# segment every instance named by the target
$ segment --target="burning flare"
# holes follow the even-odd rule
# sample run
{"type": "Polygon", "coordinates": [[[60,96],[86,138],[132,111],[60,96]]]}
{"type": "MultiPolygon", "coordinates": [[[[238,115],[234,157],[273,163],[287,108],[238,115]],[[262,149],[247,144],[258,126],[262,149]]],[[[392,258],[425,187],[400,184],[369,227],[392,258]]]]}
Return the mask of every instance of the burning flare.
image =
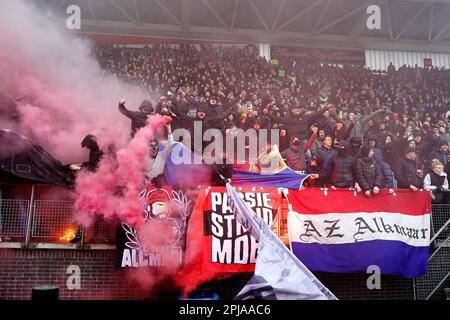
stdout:
{"type": "Polygon", "coordinates": [[[63,234],[59,239],[59,241],[66,242],[68,243],[69,242],[73,239],[75,238],[77,232],[77,228],[76,228],[72,226],[67,228],[66,228],[63,234]]]}

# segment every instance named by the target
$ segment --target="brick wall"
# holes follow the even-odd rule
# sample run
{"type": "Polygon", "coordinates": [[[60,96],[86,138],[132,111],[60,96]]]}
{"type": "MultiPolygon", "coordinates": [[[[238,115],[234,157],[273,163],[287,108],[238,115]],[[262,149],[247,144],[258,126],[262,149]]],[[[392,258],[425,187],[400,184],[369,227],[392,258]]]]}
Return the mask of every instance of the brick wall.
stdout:
{"type": "MultiPolygon", "coordinates": [[[[58,286],[60,290],[59,299],[176,299],[178,295],[176,292],[166,292],[159,294],[150,294],[129,281],[124,271],[115,270],[115,264],[116,254],[114,250],[84,250],[26,249],[0,249],[0,299],[31,299],[32,287],[40,285],[49,284],[58,286]],[[68,265],[78,265],[81,270],[81,290],[68,290],[66,284],[67,279],[70,275],[66,272],[68,265]]],[[[391,276],[383,276],[381,280],[381,290],[368,290],[366,286],[367,274],[333,274],[321,273],[316,275],[339,299],[413,299],[413,287],[412,280],[391,276]]],[[[202,286],[211,289],[218,293],[221,299],[231,299],[236,295],[252,275],[247,273],[237,275],[221,281],[212,281],[202,286]]]]}
{"type": "Polygon", "coordinates": [[[98,250],[82,251],[78,250],[18,249],[0,249],[0,299],[31,299],[32,287],[48,284],[59,286],[59,299],[135,299],[152,298],[133,284],[127,282],[125,272],[115,270],[115,261],[116,255],[114,250],[98,250]],[[81,290],[68,290],[66,284],[67,278],[71,275],[66,272],[68,265],[76,265],[80,267],[81,273],[81,290]]]}

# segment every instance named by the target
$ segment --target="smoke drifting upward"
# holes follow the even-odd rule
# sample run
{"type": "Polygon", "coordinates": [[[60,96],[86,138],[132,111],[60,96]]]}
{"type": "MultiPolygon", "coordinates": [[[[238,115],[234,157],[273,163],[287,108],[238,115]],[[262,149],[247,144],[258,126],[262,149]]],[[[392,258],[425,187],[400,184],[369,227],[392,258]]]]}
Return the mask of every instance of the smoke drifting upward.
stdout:
{"type": "MultiPolygon", "coordinates": [[[[139,202],[139,195],[145,185],[144,175],[145,159],[148,152],[148,143],[159,128],[171,119],[160,115],[152,117],[145,128],[139,130],[134,139],[129,141],[129,121],[117,109],[117,102],[124,97],[132,107],[147,97],[139,88],[126,85],[111,74],[102,70],[94,57],[91,43],[65,30],[65,22],[39,10],[34,4],[20,0],[0,0],[0,126],[31,138],[63,163],[79,163],[87,158],[86,151],[81,150],[80,143],[87,133],[96,135],[101,148],[106,151],[108,145],[115,144],[116,155],[106,153],[95,173],[82,171],[77,174],[75,193],[76,222],[89,227],[98,215],[108,220],[116,218],[138,228],[142,221],[142,208],[139,202]],[[13,117],[9,111],[16,102],[17,108],[13,117]]],[[[150,291],[159,281],[175,274],[177,270],[177,262],[173,261],[164,273],[156,275],[143,271],[130,274],[131,279],[150,291]]],[[[164,246],[168,231],[157,232],[143,228],[142,232],[154,242],[164,246]]],[[[180,279],[178,284],[191,290],[197,285],[197,279],[180,279]]]]}
{"type": "MultiPolygon", "coordinates": [[[[145,128],[140,129],[133,140],[129,141],[130,123],[117,109],[118,101],[124,98],[133,106],[148,98],[140,88],[127,85],[120,81],[113,75],[102,70],[94,55],[91,43],[72,34],[65,29],[65,20],[56,18],[45,12],[40,11],[34,4],[20,0],[0,0],[0,125],[32,139],[63,163],[79,163],[87,158],[86,152],[81,149],[80,144],[84,136],[89,133],[96,135],[101,148],[106,151],[108,145],[114,145],[117,151],[114,155],[106,153],[100,164],[97,172],[78,172],[75,191],[75,221],[88,227],[94,222],[96,216],[102,216],[107,219],[116,218],[138,227],[142,219],[142,208],[139,202],[139,195],[145,184],[144,177],[145,159],[148,152],[148,144],[157,130],[171,119],[160,115],[152,117],[145,128]],[[13,110],[16,103],[18,110],[13,110]]],[[[152,286],[160,278],[150,277],[142,277],[137,273],[134,278],[146,278],[147,282],[142,284],[152,286]]],[[[157,233],[160,238],[165,236],[163,232],[157,233]]],[[[168,271],[175,272],[174,266],[168,271]]]]}
{"type": "Polygon", "coordinates": [[[139,202],[139,196],[145,185],[145,180],[144,171],[146,164],[146,156],[148,153],[148,146],[156,131],[171,120],[169,117],[156,115],[149,118],[147,126],[139,130],[129,144],[118,150],[116,155],[107,155],[102,159],[96,172],[82,172],[78,175],[76,185],[76,204],[77,214],[76,218],[78,222],[87,226],[91,225],[96,215],[100,215],[109,220],[115,217],[132,225],[135,227],[139,226],[142,220],[142,207],[139,202]]]}
{"type": "Polygon", "coordinates": [[[80,142],[88,132],[97,135],[101,146],[113,143],[120,146],[126,143],[129,131],[129,123],[117,110],[117,102],[124,97],[134,106],[145,97],[141,90],[124,84],[111,74],[103,71],[93,55],[91,43],[72,34],[65,29],[65,22],[39,10],[34,4],[20,0],[1,0],[0,8],[0,101],[17,102],[20,122],[16,123],[7,118],[3,104],[0,115],[0,124],[29,137],[41,145],[60,161],[67,163],[79,162],[85,156],[80,149],[80,142]]]}

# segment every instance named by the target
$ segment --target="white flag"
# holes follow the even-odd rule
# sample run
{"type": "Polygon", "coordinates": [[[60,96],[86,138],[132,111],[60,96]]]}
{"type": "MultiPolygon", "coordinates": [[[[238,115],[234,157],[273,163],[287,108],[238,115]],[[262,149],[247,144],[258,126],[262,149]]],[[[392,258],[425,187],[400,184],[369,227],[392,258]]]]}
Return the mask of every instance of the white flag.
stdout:
{"type": "Polygon", "coordinates": [[[278,300],[336,300],[337,298],[312,274],[269,228],[260,217],[258,217],[248,204],[239,196],[232,186],[227,184],[228,203],[237,219],[259,242],[258,256],[256,260],[255,274],[234,299],[255,299],[278,300]]]}

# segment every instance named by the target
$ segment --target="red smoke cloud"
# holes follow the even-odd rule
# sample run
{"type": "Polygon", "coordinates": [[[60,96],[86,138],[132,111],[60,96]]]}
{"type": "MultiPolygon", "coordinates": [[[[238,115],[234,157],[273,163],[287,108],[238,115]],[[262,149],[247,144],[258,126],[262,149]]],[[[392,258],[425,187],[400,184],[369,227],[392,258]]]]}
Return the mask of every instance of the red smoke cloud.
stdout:
{"type": "MultiPolygon", "coordinates": [[[[134,139],[129,141],[129,121],[117,111],[117,102],[125,96],[132,106],[147,97],[139,88],[123,84],[113,75],[101,69],[93,54],[91,43],[65,31],[65,21],[56,19],[42,12],[31,3],[19,0],[0,0],[0,125],[12,129],[19,134],[23,134],[39,144],[56,158],[64,163],[79,163],[87,158],[87,152],[80,147],[80,142],[87,133],[96,135],[101,148],[107,151],[107,146],[114,145],[117,150],[116,155],[105,154],[96,173],[80,172],[77,177],[75,190],[76,218],[77,222],[89,227],[97,215],[109,219],[118,218],[138,228],[142,220],[142,208],[139,202],[139,195],[145,184],[144,175],[145,157],[148,152],[148,143],[159,128],[169,121],[167,117],[155,116],[150,119],[148,125],[137,133],[134,139]],[[20,121],[15,121],[8,117],[4,111],[2,101],[16,102],[20,121]]],[[[130,272],[134,280],[150,290],[158,282],[176,275],[177,285],[182,286],[186,292],[193,290],[198,284],[209,279],[210,275],[203,274],[200,270],[195,270],[192,257],[190,257],[185,271],[178,273],[175,261],[162,273],[156,276],[149,271],[130,272]]],[[[164,243],[165,232],[151,232],[143,230],[156,243],[164,243]]],[[[201,246],[190,238],[186,244],[200,250],[201,246]]]]}
{"type": "Polygon", "coordinates": [[[63,19],[59,20],[35,7],[33,3],[19,0],[5,0],[0,2],[0,101],[6,101],[17,104],[16,110],[20,117],[20,122],[12,121],[8,116],[4,104],[0,105],[0,125],[30,138],[42,146],[56,158],[65,163],[79,163],[85,156],[80,147],[80,142],[87,133],[97,135],[100,145],[109,144],[113,141],[116,145],[122,146],[127,142],[129,130],[128,120],[117,111],[117,102],[125,96],[131,105],[136,105],[147,96],[141,89],[121,83],[114,75],[101,69],[93,53],[92,43],[68,32],[63,19]]]}
{"type": "Polygon", "coordinates": [[[148,148],[150,140],[154,137],[155,132],[170,121],[170,117],[156,115],[149,118],[147,126],[139,130],[129,144],[118,150],[116,156],[112,155],[107,155],[102,159],[96,172],[80,172],[76,180],[76,200],[75,205],[77,213],[76,218],[77,222],[86,226],[90,226],[96,215],[101,216],[110,220],[115,217],[130,224],[135,227],[138,227],[142,221],[142,207],[139,202],[139,195],[146,185],[144,171],[146,163],[146,156],[150,150],[148,148]]]}

